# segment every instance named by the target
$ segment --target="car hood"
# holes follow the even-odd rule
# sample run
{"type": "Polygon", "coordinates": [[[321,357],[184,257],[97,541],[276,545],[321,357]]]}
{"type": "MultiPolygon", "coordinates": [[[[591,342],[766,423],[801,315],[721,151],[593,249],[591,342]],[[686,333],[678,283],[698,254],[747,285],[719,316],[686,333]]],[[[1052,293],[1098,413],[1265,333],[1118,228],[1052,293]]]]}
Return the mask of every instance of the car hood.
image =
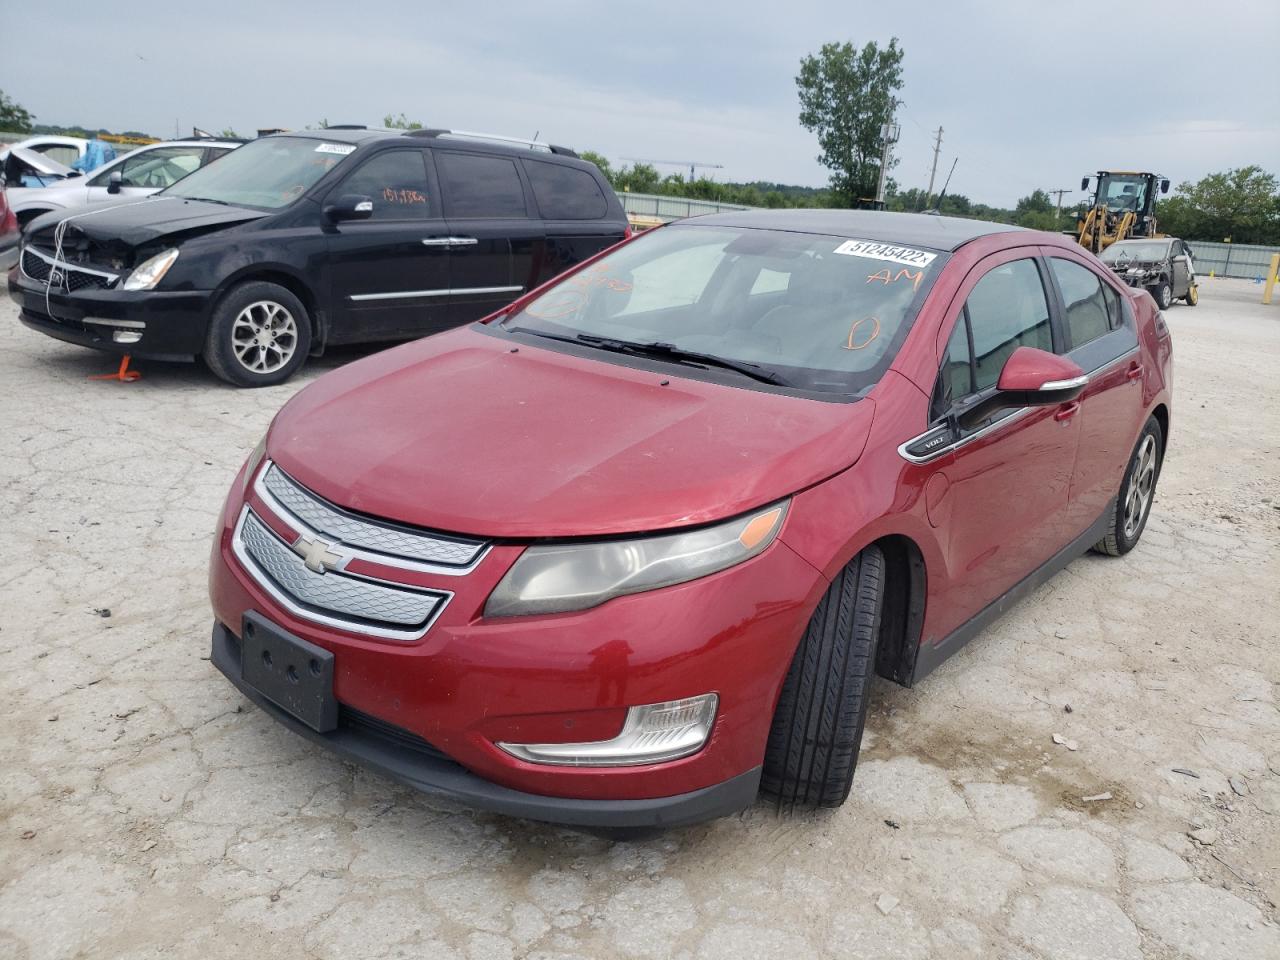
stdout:
{"type": "MultiPolygon", "coordinates": [[[[129,247],[137,247],[155,240],[171,237],[175,240],[262,218],[267,212],[177,197],[153,196],[142,199],[129,198],[114,204],[94,206],[92,215],[74,220],[74,227],[90,239],[102,242],[118,241],[129,247]]],[[[55,211],[33,222],[32,231],[39,231],[80,211],[55,211]]]]}
{"type": "Polygon", "coordinates": [[[327,499],[350,509],[418,526],[495,538],[567,537],[634,533],[701,523],[728,517],[792,494],[850,466],[863,450],[874,411],[873,401],[826,402],[706,382],[528,346],[513,350],[510,342],[473,328],[463,328],[372,356],[329,373],[296,395],[277,415],[268,437],[268,456],[295,479],[327,499]]]}

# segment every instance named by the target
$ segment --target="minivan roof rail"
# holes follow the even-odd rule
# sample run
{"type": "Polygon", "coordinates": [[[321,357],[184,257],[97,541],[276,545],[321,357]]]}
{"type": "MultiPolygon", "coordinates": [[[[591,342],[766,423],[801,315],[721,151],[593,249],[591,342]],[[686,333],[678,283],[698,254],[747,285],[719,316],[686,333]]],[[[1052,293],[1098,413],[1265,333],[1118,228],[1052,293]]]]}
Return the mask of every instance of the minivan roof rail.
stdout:
{"type": "Polygon", "coordinates": [[[429,138],[453,138],[489,141],[504,144],[512,144],[526,146],[533,150],[538,150],[571,157],[578,157],[577,153],[569,148],[541,141],[479,132],[433,128],[409,130],[404,135],[429,138]]]}
{"type": "Polygon", "coordinates": [[[361,124],[329,124],[320,129],[347,130],[363,130],[368,129],[367,125],[361,124]]]}

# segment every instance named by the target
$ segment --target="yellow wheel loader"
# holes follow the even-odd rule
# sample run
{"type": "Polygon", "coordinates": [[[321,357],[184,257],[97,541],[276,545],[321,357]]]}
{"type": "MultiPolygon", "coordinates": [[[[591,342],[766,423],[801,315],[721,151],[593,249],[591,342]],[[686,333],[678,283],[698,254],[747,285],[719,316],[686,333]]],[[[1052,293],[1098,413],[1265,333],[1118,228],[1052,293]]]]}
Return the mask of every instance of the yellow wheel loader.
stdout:
{"type": "MultiPolygon", "coordinates": [[[[1088,206],[1082,208],[1078,216],[1077,235],[1079,244],[1098,254],[1113,243],[1127,239],[1159,236],[1154,211],[1157,191],[1167,194],[1170,183],[1168,179],[1154,173],[1099,171],[1096,176],[1096,187],[1088,206]]],[[[1091,177],[1087,176],[1081,180],[1081,189],[1087,191],[1091,177]]]]}

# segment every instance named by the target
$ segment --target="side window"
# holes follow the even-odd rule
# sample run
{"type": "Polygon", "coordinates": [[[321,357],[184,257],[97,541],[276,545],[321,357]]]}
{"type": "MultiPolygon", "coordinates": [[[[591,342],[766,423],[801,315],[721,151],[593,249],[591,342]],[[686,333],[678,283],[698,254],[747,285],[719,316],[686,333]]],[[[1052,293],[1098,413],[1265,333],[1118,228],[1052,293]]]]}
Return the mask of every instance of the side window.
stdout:
{"type": "Polygon", "coordinates": [[[66,166],[70,165],[80,158],[80,154],[77,147],[59,144],[50,144],[36,147],[36,151],[53,160],[66,166]]]}
{"type": "Polygon", "coordinates": [[[551,220],[599,219],[606,215],[608,208],[607,201],[594,177],[586,171],[555,163],[524,160],[524,165],[531,184],[536,202],[542,217],[551,220]]]}
{"type": "Polygon", "coordinates": [[[359,167],[334,190],[334,194],[356,194],[369,197],[373,203],[373,213],[370,219],[380,221],[427,219],[436,215],[429,195],[424,156],[420,149],[399,149],[378,154],[359,167]]]}
{"type": "Polygon", "coordinates": [[[616,315],[623,316],[689,305],[698,302],[724,258],[724,242],[723,238],[707,244],[680,250],[655,259],[636,268],[627,280],[633,285],[627,305],[616,315]]]}
{"type": "Polygon", "coordinates": [[[1090,270],[1076,263],[1055,257],[1048,260],[1062,295],[1065,311],[1065,317],[1071,348],[1075,349],[1106,334],[1112,327],[1107,304],[1104,298],[1102,281],[1090,270]]]}
{"type": "Polygon", "coordinates": [[[441,181],[445,216],[451,218],[522,218],[526,216],[525,196],[514,161],[509,159],[437,150],[435,154],[441,181]]]}
{"type": "MultiPolygon", "coordinates": [[[[171,147],[156,149],[127,157],[118,169],[122,172],[122,186],[161,189],[170,185],[198,168],[203,151],[201,147],[171,147]]],[[[102,185],[109,181],[104,180],[101,184],[95,181],[94,185],[102,185]]]]}
{"type": "Polygon", "coordinates": [[[1118,329],[1124,324],[1124,315],[1120,295],[1109,284],[1103,284],[1102,287],[1107,308],[1109,328],[1113,330],[1118,329]]]}
{"type": "Polygon", "coordinates": [[[966,314],[962,311],[958,318],[942,359],[942,363],[931,406],[933,417],[941,416],[958,400],[975,392],[969,337],[969,329],[966,314]]]}
{"type": "Polygon", "coordinates": [[[979,280],[965,303],[971,329],[974,366],[973,373],[973,389],[978,392],[994,386],[1008,357],[1021,345],[1053,352],[1053,346],[1048,304],[1039,272],[1031,259],[1022,259],[1003,264],[993,268],[979,280]]]}

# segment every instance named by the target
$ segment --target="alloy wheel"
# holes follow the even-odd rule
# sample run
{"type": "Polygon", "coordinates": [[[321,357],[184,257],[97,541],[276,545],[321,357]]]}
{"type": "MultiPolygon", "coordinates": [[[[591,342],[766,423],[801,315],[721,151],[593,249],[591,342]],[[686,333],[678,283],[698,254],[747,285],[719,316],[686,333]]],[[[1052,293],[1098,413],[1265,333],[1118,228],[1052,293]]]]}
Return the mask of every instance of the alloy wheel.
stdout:
{"type": "Polygon", "coordinates": [[[1157,460],[1155,436],[1147,434],[1141,443],[1129,483],[1124,516],[1124,533],[1126,538],[1131,539],[1137,535],[1152,500],[1155,485],[1157,460]]]}
{"type": "Polygon", "coordinates": [[[268,374],[276,372],[288,364],[293,357],[298,345],[298,324],[291,312],[282,305],[273,301],[257,301],[246,306],[240,311],[232,325],[232,347],[238,361],[244,369],[257,374],[268,374]]]}

